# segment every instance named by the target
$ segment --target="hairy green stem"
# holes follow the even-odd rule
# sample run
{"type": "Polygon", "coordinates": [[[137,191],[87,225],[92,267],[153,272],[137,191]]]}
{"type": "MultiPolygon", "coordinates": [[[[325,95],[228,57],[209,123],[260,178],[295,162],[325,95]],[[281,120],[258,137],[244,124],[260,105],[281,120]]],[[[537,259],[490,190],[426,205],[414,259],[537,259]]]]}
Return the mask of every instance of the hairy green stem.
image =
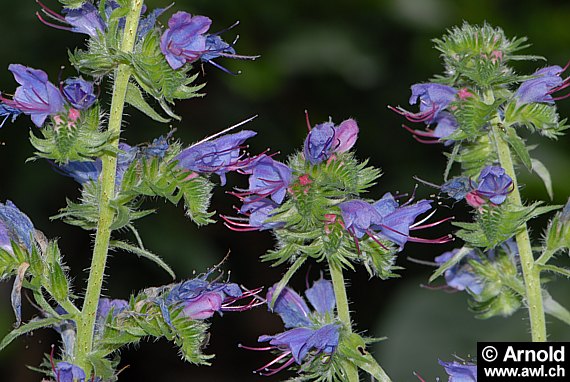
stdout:
{"type": "MultiPolygon", "coordinates": [[[[82,310],[77,323],[77,330],[76,363],[85,370],[86,375],[91,375],[92,368],[88,361],[88,357],[92,350],[96,314],[105,272],[111,229],[115,214],[111,202],[115,195],[115,185],[117,156],[106,154],[102,156],[102,171],[100,183],[99,208],[99,217],[88,283],[82,310]]],[[[113,137],[112,146],[118,148],[124,106],[127,88],[130,76],[130,67],[125,64],[120,64],[115,73],[108,129],[113,137]]],[[[121,50],[128,53],[132,52],[135,42],[141,9],[143,4],[143,0],[131,0],[129,13],[127,17],[121,44],[121,50]]]]}
{"type": "MultiPolygon", "coordinates": [[[[329,268],[333,285],[336,301],[337,312],[339,318],[344,325],[346,330],[352,333],[352,323],[351,323],[349,307],[344,278],[342,268],[333,262],[329,261],[329,268]]],[[[359,382],[358,369],[354,364],[349,363],[345,363],[345,369],[347,372],[347,382],[359,382]]]]}
{"type": "MultiPolygon", "coordinates": [[[[516,240],[519,252],[525,285],[526,293],[526,300],[529,312],[532,340],[535,342],[542,342],[546,341],[546,328],[541,286],[540,279],[540,269],[535,263],[528,231],[528,227],[525,223],[516,235],[516,240]]],[[[501,166],[505,169],[506,173],[513,179],[513,191],[509,196],[510,201],[513,205],[522,207],[522,202],[518,187],[518,184],[511,153],[508,143],[503,138],[499,130],[499,126],[494,124],[492,129],[501,166]]]]}

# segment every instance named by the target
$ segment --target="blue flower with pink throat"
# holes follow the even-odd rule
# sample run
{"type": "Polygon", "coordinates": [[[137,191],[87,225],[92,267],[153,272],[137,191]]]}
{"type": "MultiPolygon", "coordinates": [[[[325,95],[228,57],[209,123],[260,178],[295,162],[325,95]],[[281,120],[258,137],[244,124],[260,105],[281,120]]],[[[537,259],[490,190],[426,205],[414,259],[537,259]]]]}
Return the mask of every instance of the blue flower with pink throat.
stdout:
{"type": "Polygon", "coordinates": [[[261,304],[261,302],[255,296],[261,289],[257,289],[243,292],[237,284],[226,282],[208,281],[209,273],[205,275],[176,284],[170,287],[159,304],[165,320],[169,324],[171,324],[171,312],[178,310],[183,317],[193,320],[203,320],[212,317],[216,312],[220,313],[228,311],[245,311],[261,304]],[[235,303],[241,300],[252,297],[251,301],[243,305],[236,305],[235,303]]]}
{"type": "MultiPolygon", "coordinates": [[[[279,314],[287,331],[274,335],[263,335],[259,337],[258,342],[269,342],[269,346],[260,348],[250,347],[240,345],[240,347],[250,350],[263,351],[276,351],[280,353],[275,359],[256,370],[259,374],[267,376],[273,375],[289,367],[295,363],[300,365],[304,362],[311,362],[321,355],[333,356],[339,344],[341,325],[336,320],[334,313],[336,302],[332,283],[322,278],[314,283],[312,287],[306,290],[305,295],[315,310],[310,310],[304,299],[291,288],[285,287],[275,301],[272,311],[279,314]]],[[[273,299],[276,285],[268,290],[267,302],[269,306],[273,299]]]]}
{"type": "Polygon", "coordinates": [[[467,203],[473,207],[478,208],[489,202],[492,205],[499,205],[505,202],[508,195],[513,192],[515,186],[511,177],[506,173],[505,169],[499,166],[488,166],[482,169],[476,183],[471,185],[472,190],[468,192],[465,196],[467,203]]]}
{"type": "Polygon", "coordinates": [[[329,159],[334,153],[341,153],[350,150],[356,142],[359,130],[356,122],[352,119],[347,119],[337,126],[332,122],[327,122],[316,125],[311,129],[308,123],[309,132],[305,140],[303,152],[305,159],[314,165],[329,159]]]}

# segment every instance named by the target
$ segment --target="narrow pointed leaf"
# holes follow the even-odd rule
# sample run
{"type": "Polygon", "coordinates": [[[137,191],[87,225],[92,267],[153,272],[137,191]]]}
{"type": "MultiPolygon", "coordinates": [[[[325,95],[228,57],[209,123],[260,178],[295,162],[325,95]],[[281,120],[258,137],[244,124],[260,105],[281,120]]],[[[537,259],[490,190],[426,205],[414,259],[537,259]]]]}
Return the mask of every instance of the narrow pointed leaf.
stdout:
{"type": "Polygon", "coordinates": [[[168,273],[174,280],[176,277],[174,271],[157,255],[143,248],[137,247],[125,242],[121,241],[111,241],[110,245],[112,248],[116,248],[121,249],[134,254],[140,257],[143,257],[154,262],[168,273]]]}

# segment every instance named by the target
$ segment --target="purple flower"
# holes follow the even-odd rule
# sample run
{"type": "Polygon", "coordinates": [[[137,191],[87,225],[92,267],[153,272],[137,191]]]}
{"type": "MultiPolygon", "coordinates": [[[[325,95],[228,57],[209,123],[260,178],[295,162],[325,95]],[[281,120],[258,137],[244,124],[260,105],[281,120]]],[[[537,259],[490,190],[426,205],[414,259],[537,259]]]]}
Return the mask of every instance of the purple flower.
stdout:
{"type": "Polygon", "coordinates": [[[330,158],[333,153],[340,153],[350,150],[355,143],[358,135],[358,127],[356,123],[353,119],[349,119],[342,122],[339,126],[335,126],[333,122],[327,122],[314,126],[310,131],[304,143],[304,156],[312,165],[317,164],[330,158]]]}
{"type": "Polygon", "coordinates": [[[168,139],[169,137],[160,136],[160,137],[154,139],[151,144],[145,147],[142,147],[140,151],[142,156],[148,159],[155,157],[163,159],[169,147],[168,139]]]}
{"type": "Polygon", "coordinates": [[[208,17],[202,16],[193,16],[185,12],[176,12],[167,23],[169,27],[164,33],[161,38],[161,50],[170,66],[175,70],[180,68],[187,63],[192,63],[198,60],[209,63],[230,74],[234,74],[212,60],[220,56],[237,59],[256,59],[258,56],[249,56],[237,55],[233,47],[233,43],[229,44],[222,40],[218,33],[212,34],[206,34],[210,27],[212,22],[208,17]]]}
{"type": "Polygon", "coordinates": [[[513,182],[510,176],[507,175],[502,167],[498,166],[487,166],[482,170],[478,179],[478,185],[476,191],[477,194],[488,199],[495,204],[502,204],[505,200],[508,194],[512,192],[514,188],[513,182]]]}
{"type": "Polygon", "coordinates": [[[446,138],[455,132],[458,127],[458,122],[452,114],[444,111],[439,114],[431,123],[436,125],[435,129],[428,129],[425,131],[413,129],[405,125],[401,126],[413,134],[414,139],[422,143],[429,144],[441,143],[442,142],[447,146],[454,142],[450,140],[443,140],[441,139],[446,138]],[[425,138],[433,138],[431,139],[423,139],[425,138]]]}
{"type": "Polygon", "coordinates": [[[420,113],[412,113],[400,107],[393,107],[389,106],[390,109],[405,117],[412,122],[423,122],[430,124],[436,120],[440,112],[447,108],[451,102],[455,99],[458,90],[452,87],[435,83],[416,84],[411,86],[412,94],[409,100],[410,105],[414,105],[419,102],[420,113]]]}
{"type": "Polygon", "coordinates": [[[174,158],[178,161],[178,166],[182,168],[200,173],[214,173],[220,176],[222,187],[226,182],[225,173],[239,169],[252,162],[252,158],[244,158],[240,150],[244,142],[248,139],[256,135],[256,131],[244,130],[237,133],[225,135],[216,139],[199,143],[184,150],[174,158]]]}
{"type": "Polygon", "coordinates": [[[48,81],[47,75],[44,71],[30,68],[24,66],[19,64],[10,64],[9,69],[13,74],[17,82],[21,85],[16,90],[12,101],[1,97],[0,100],[10,107],[17,109],[27,115],[30,115],[33,122],[36,126],[41,127],[48,116],[58,114],[64,110],[64,100],[58,88],[48,81]]]}
{"type": "Polygon", "coordinates": [[[41,22],[51,27],[58,29],[70,31],[77,33],[86,34],[92,37],[97,37],[99,33],[104,33],[106,27],[97,9],[93,4],[86,2],[79,8],[74,9],[70,8],[64,8],[62,12],[66,15],[63,16],[50,9],[39,1],[37,1],[42,9],[42,13],[50,19],[60,24],[55,24],[46,20],[38,11],[36,15],[41,22]]]}
{"type": "Polygon", "coordinates": [[[29,218],[16,207],[11,201],[7,200],[5,204],[0,203],[0,248],[12,254],[12,242],[24,248],[30,253],[32,250],[32,238],[35,229],[29,218]]]}
{"type": "Polygon", "coordinates": [[[450,180],[441,186],[441,192],[446,193],[450,197],[458,201],[462,200],[466,197],[467,193],[472,190],[472,186],[469,178],[465,177],[455,177],[450,180]]]}
{"type": "MultiPolygon", "coordinates": [[[[484,282],[474,273],[473,268],[469,263],[469,260],[481,261],[480,257],[476,254],[475,250],[471,250],[458,262],[444,272],[446,283],[451,288],[462,291],[467,289],[477,296],[484,290],[484,282]]],[[[455,256],[461,249],[455,249],[452,251],[446,252],[434,259],[439,266],[443,264],[455,256]]]]}
{"type": "Polygon", "coordinates": [[[263,197],[269,197],[278,204],[282,204],[292,177],[292,170],[284,164],[274,160],[268,156],[264,156],[252,162],[248,167],[243,169],[243,173],[250,174],[249,181],[249,188],[245,194],[245,196],[254,194],[263,197]]]}
{"type": "Polygon", "coordinates": [[[448,382],[477,382],[477,365],[470,363],[460,363],[456,361],[446,362],[438,360],[439,364],[445,368],[445,370],[449,377],[448,382]]]}
{"type": "Polygon", "coordinates": [[[80,367],[70,363],[66,362],[58,362],[56,366],[54,371],[55,377],[58,382],[84,382],[86,377],[84,371],[80,367]]]}
{"type": "Polygon", "coordinates": [[[2,128],[6,121],[11,117],[11,122],[14,122],[17,117],[21,114],[21,111],[18,109],[10,106],[1,102],[0,103],[0,119],[2,119],[0,123],[0,128],[2,128]]]}
{"type": "Polygon", "coordinates": [[[87,109],[93,105],[97,98],[94,92],[94,87],[92,82],[86,81],[79,77],[80,78],[69,78],[64,81],[62,90],[63,94],[69,103],[75,108],[79,110],[83,110],[87,109]]]}
{"type": "MultiPolygon", "coordinates": [[[[221,312],[225,310],[236,310],[235,307],[230,306],[230,304],[246,296],[242,292],[239,286],[233,283],[223,283],[215,282],[211,283],[204,277],[200,277],[177,284],[171,289],[166,298],[166,306],[173,306],[182,308],[182,315],[190,319],[195,320],[207,319],[213,316],[215,312],[221,312]]],[[[169,322],[169,316],[164,318],[169,322]]]]}
{"type": "MultiPolygon", "coordinates": [[[[286,368],[296,362],[299,366],[310,352],[315,355],[323,353],[330,355],[334,353],[338,347],[340,332],[340,325],[334,321],[335,296],[331,282],[322,278],[304,293],[315,310],[311,312],[305,302],[296,292],[289,288],[285,288],[276,299],[273,310],[280,315],[286,327],[291,329],[275,335],[263,335],[259,337],[258,342],[269,342],[271,346],[262,350],[277,350],[283,353],[276,358],[256,371],[263,375],[272,375],[286,368]],[[280,366],[271,370],[269,367],[280,361],[284,363],[280,366]],[[290,359],[283,362],[289,355],[290,359]]],[[[268,305],[272,300],[276,285],[268,290],[267,299],[268,305]]],[[[257,349],[241,346],[247,349],[257,349]]]]}
{"type": "Polygon", "coordinates": [[[551,97],[554,92],[564,89],[568,86],[568,82],[560,77],[561,73],[566,69],[556,65],[537,70],[534,74],[534,78],[523,82],[513,96],[516,98],[517,106],[535,102],[548,103],[552,103],[556,100],[567,98],[564,96],[556,98],[551,97]]]}
{"type": "Polygon", "coordinates": [[[257,196],[251,196],[244,199],[242,207],[239,209],[239,213],[247,216],[247,218],[233,217],[221,215],[225,225],[232,230],[240,232],[273,229],[281,228],[284,224],[283,222],[265,222],[272,216],[273,210],[279,206],[273,200],[266,198],[261,198],[257,196]]]}
{"type": "Polygon", "coordinates": [[[128,301],[121,299],[117,299],[101,298],[98,304],[97,317],[104,319],[108,316],[111,311],[114,317],[116,315],[127,309],[129,305],[128,301]]]}
{"type": "Polygon", "coordinates": [[[343,219],[345,227],[352,234],[358,238],[363,237],[367,232],[370,236],[371,230],[370,231],[372,225],[380,225],[382,222],[382,215],[369,203],[359,200],[351,200],[342,203],[339,205],[343,219]]]}
{"type": "Polygon", "coordinates": [[[86,2],[81,7],[76,9],[64,8],[63,12],[65,16],[64,19],[71,27],[71,32],[86,34],[92,37],[97,37],[99,33],[104,33],[106,27],[101,17],[97,8],[93,4],[86,2]]]}
{"type": "Polygon", "coordinates": [[[199,59],[202,54],[206,51],[206,38],[205,34],[210,27],[212,21],[208,17],[202,16],[193,16],[185,12],[177,12],[169,19],[168,24],[169,28],[162,35],[160,44],[161,50],[170,66],[174,69],[178,69],[187,63],[191,63],[199,59]]]}
{"type": "Polygon", "coordinates": [[[426,243],[444,243],[452,240],[448,235],[437,239],[426,239],[410,236],[410,230],[432,227],[450,219],[444,219],[437,222],[421,226],[414,222],[418,216],[431,209],[431,201],[425,200],[421,200],[413,204],[406,203],[400,207],[398,203],[390,193],[386,193],[381,199],[372,205],[364,201],[358,200],[352,200],[344,202],[339,205],[345,228],[354,236],[356,242],[366,234],[375,241],[383,248],[388,249],[377,238],[378,235],[398,245],[401,250],[407,241],[426,243]]]}
{"type": "Polygon", "coordinates": [[[382,215],[382,220],[380,224],[373,224],[372,229],[379,229],[382,235],[389,240],[399,245],[401,250],[408,240],[415,241],[424,242],[424,239],[413,238],[409,236],[410,229],[418,216],[431,209],[431,201],[425,200],[420,200],[414,204],[395,207],[397,203],[390,193],[386,193],[383,198],[374,204],[374,208],[382,215]]]}

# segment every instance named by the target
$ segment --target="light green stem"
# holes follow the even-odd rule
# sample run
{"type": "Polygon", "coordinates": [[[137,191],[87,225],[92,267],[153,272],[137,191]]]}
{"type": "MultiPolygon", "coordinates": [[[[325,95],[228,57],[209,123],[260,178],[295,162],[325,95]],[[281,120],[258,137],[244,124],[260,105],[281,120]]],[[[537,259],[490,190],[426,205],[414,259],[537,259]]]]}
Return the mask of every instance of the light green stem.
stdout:
{"type": "MultiPolygon", "coordinates": [[[[345,284],[345,282],[342,269],[338,265],[333,262],[329,261],[329,267],[336,299],[336,304],[338,317],[344,325],[346,330],[352,333],[352,326],[345,284]]],[[[350,363],[345,363],[345,369],[347,372],[347,382],[359,382],[358,369],[354,364],[350,363]]]]}
{"type": "MultiPolygon", "coordinates": [[[[111,201],[114,197],[117,159],[116,155],[102,155],[102,171],[100,183],[99,208],[99,217],[91,265],[83,307],[77,323],[77,330],[76,363],[83,368],[87,376],[91,375],[92,368],[88,361],[88,357],[92,350],[95,321],[105,270],[112,224],[114,219],[114,211],[111,205],[111,201]]],[[[116,70],[112,98],[108,129],[113,137],[112,145],[118,149],[125,98],[130,75],[130,67],[125,64],[120,64],[116,70]]],[[[128,53],[132,52],[134,46],[143,0],[131,0],[130,9],[127,17],[121,45],[121,51],[128,53]]]]}
{"type": "MultiPolygon", "coordinates": [[[[520,229],[516,235],[516,240],[518,248],[526,291],[526,297],[529,313],[532,338],[533,342],[545,342],[547,337],[540,279],[540,268],[535,264],[527,226],[525,223],[520,229]]],[[[499,131],[499,127],[495,123],[492,129],[501,165],[513,181],[513,191],[509,196],[510,202],[516,206],[522,207],[521,197],[519,192],[517,179],[512,159],[512,155],[508,143],[503,138],[499,131]]]]}

